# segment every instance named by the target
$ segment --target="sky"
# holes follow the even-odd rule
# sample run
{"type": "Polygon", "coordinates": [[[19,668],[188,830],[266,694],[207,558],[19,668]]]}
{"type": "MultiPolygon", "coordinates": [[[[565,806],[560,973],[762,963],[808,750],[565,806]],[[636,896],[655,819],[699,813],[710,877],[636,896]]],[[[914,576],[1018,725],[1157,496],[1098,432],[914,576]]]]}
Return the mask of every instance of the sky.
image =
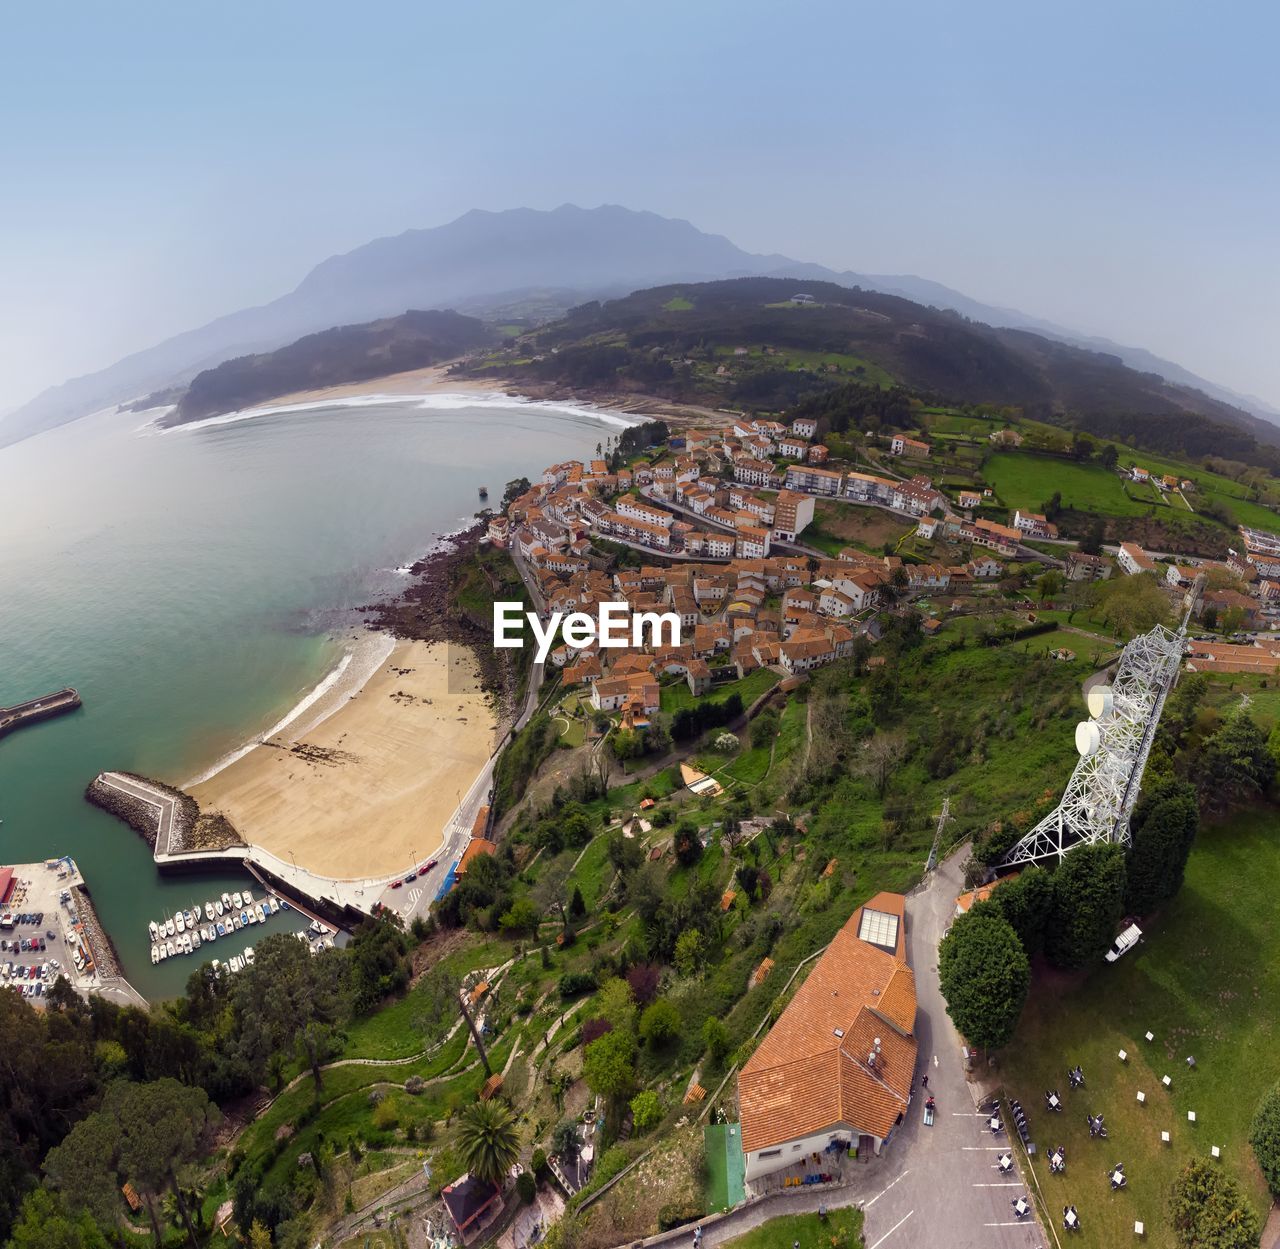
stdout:
{"type": "Polygon", "coordinates": [[[1104,3],[775,3],[647,0],[644,5],[490,0],[461,4],[271,0],[199,4],[7,5],[0,49],[0,412],[43,389],[218,316],[286,293],[320,260],[379,236],[444,223],[470,209],[616,203],[687,219],[746,248],[871,273],[916,273],[988,301],[1155,352],[1214,381],[1280,405],[1280,76],[1273,72],[1280,8],[1268,4],[1104,3]]]}

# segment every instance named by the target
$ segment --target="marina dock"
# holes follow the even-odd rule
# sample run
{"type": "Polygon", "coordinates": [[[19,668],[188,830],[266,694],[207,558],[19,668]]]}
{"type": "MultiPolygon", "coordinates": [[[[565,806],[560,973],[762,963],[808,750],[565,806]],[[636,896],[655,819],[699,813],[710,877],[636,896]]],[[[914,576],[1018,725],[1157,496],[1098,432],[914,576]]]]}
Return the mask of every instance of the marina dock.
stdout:
{"type": "Polygon", "coordinates": [[[0,737],[20,727],[78,709],[83,704],[75,688],[68,687],[55,693],[0,709],[0,737]]]}

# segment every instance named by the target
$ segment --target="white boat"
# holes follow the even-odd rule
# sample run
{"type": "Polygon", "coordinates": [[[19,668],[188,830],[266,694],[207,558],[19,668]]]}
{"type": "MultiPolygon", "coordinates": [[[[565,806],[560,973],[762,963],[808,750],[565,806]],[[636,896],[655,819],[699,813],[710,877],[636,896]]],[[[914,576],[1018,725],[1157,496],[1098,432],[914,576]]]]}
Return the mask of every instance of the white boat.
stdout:
{"type": "Polygon", "coordinates": [[[158,963],[159,959],[157,944],[152,943],[150,949],[150,954],[152,965],[158,963]]]}
{"type": "Polygon", "coordinates": [[[182,940],[182,951],[184,954],[188,954],[192,953],[192,945],[191,934],[185,933],[182,940]]]}
{"type": "Polygon", "coordinates": [[[174,918],[171,916],[166,919],[163,931],[167,937],[173,937],[176,931],[174,918]]]}
{"type": "Polygon", "coordinates": [[[155,942],[159,934],[158,926],[155,921],[149,921],[149,932],[152,942],[155,942]]]}
{"type": "Polygon", "coordinates": [[[215,899],[214,904],[215,916],[222,916],[224,912],[224,907],[222,899],[215,899]]]}
{"type": "Polygon", "coordinates": [[[202,943],[202,939],[198,929],[191,932],[191,943],[193,950],[199,949],[202,943]]]}
{"type": "Polygon", "coordinates": [[[248,889],[244,889],[242,897],[245,906],[250,906],[253,902],[252,892],[248,889]]]}
{"type": "Polygon", "coordinates": [[[211,943],[216,940],[217,934],[213,924],[208,924],[205,929],[206,937],[206,941],[211,943]]]}
{"type": "Polygon", "coordinates": [[[257,920],[260,923],[265,922],[266,916],[263,905],[260,903],[255,905],[255,912],[257,920]]]}
{"type": "Polygon", "coordinates": [[[231,900],[236,910],[240,910],[243,905],[243,901],[242,894],[238,891],[234,891],[231,896],[231,900]]]}
{"type": "Polygon", "coordinates": [[[233,929],[239,931],[243,926],[243,922],[240,915],[234,915],[232,920],[233,924],[233,929]]]}
{"type": "Polygon", "coordinates": [[[244,959],[246,964],[252,965],[254,961],[254,951],[252,946],[247,946],[244,951],[244,959]]]}
{"type": "Polygon", "coordinates": [[[231,907],[231,899],[229,894],[224,891],[221,896],[221,902],[224,910],[229,910],[231,907]]]}
{"type": "Polygon", "coordinates": [[[246,923],[251,924],[255,924],[259,922],[258,914],[255,908],[249,907],[244,913],[246,923]]]}
{"type": "Polygon", "coordinates": [[[206,902],[203,907],[205,919],[211,922],[214,918],[214,910],[212,902],[206,902]]]}
{"type": "Polygon", "coordinates": [[[168,940],[165,945],[166,955],[168,957],[174,957],[177,952],[173,940],[168,940]]]}
{"type": "Polygon", "coordinates": [[[184,933],[186,925],[185,918],[182,911],[178,911],[173,919],[176,926],[176,932],[180,934],[184,933]]]}
{"type": "Polygon", "coordinates": [[[220,975],[222,965],[219,959],[213,959],[211,964],[215,977],[220,975]]]}

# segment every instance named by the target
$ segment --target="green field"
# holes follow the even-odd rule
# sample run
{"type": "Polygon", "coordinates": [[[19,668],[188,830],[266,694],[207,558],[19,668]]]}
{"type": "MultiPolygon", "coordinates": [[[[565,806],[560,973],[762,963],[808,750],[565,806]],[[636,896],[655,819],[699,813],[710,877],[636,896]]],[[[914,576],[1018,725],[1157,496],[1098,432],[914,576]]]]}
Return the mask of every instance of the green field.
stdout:
{"type": "Polygon", "coordinates": [[[767,1221],[751,1231],[724,1243],[722,1249],[790,1249],[797,1243],[804,1249],[841,1249],[858,1244],[863,1223],[863,1212],[858,1209],[835,1209],[822,1218],[816,1214],[784,1215],[767,1221]]]}
{"type": "Polygon", "coordinates": [[[1110,516],[1143,515],[1149,507],[1126,496],[1121,480],[1116,474],[1096,465],[1083,465],[1059,459],[1028,454],[1024,452],[998,452],[989,457],[983,468],[984,476],[1007,507],[1041,511],[1041,504],[1060,491],[1064,507],[1110,516]]]}
{"type": "Polygon", "coordinates": [[[1090,668],[1095,666],[1100,658],[1116,657],[1120,649],[1118,644],[1109,644],[1090,637],[1063,630],[1054,631],[1036,635],[1011,644],[1030,653],[1054,651],[1064,649],[1074,652],[1076,664],[1083,664],[1090,668]]]}
{"type": "Polygon", "coordinates": [[[1280,1076],[1280,1048],[1275,1041],[1274,1004],[1280,991],[1280,926],[1275,923],[1275,882],[1280,876],[1280,843],[1275,836],[1276,812],[1268,808],[1242,814],[1222,826],[1202,830],[1180,895],[1146,929],[1144,944],[1116,965],[1103,964],[1082,984],[1043,980],[1035,984],[1016,1038],[1002,1057],[1005,1089],[1026,1107],[1041,1157],[1050,1146],[1066,1146],[1067,1175],[1050,1177],[1039,1159],[1035,1167],[1052,1213],[1066,1203],[1077,1204],[1084,1229],[1076,1240],[1082,1248],[1130,1243],[1135,1218],[1147,1224],[1147,1245],[1170,1249],[1176,1244],[1167,1216],[1168,1191],[1179,1168],[1193,1157],[1208,1157],[1213,1144],[1222,1149],[1222,1165],[1240,1179],[1264,1219],[1269,1200],[1246,1139],[1257,1100],[1280,1076]],[[1130,1180],[1125,1191],[1113,1194],[1104,1175],[1107,1166],[1123,1160],[1130,1180]],[[1110,1135],[1105,1143],[1088,1138],[1085,1113],[1104,1113],[1110,1135]],[[1086,1092],[1067,1092],[1066,1070],[1078,1062],[1086,1073],[1086,1092]],[[1062,1090],[1067,1112],[1052,1116],[1043,1109],[1046,1089],[1062,1090]],[[1171,1145],[1161,1144],[1160,1131],[1170,1131],[1171,1145]],[[1169,1092],[1160,1083],[1166,1073],[1173,1080],[1169,1092]],[[1197,1059],[1194,1071],[1185,1065],[1188,1054],[1197,1059]],[[1145,1107],[1135,1100],[1138,1090],[1146,1093],[1145,1107]]]}
{"type": "Polygon", "coordinates": [[[715,687],[711,692],[698,698],[692,695],[684,680],[661,687],[661,709],[664,713],[673,714],[683,709],[706,703],[722,703],[734,693],[738,693],[741,697],[744,709],[780,679],[779,675],[770,669],[760,668],[743,678],[715,687]]]}
{"type": "Polygon", "coordinates": [[[664,311],[688,311],[694,308],[693,302],[682,296],[675,296],[662,305],[664,311]]]}

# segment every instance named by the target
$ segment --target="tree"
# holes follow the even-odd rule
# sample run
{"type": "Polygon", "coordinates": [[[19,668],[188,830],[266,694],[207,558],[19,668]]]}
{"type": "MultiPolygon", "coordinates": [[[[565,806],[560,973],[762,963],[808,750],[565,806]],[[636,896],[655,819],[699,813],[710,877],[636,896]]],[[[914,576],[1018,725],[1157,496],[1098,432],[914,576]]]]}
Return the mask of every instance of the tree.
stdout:
{"type": "Polygon", "coordinates": [[[1182,885],[1186,864],[1199,827],[1199,807],[1195,788],[1188,782],[1170,779],[1157,784],[1150,792],[1142,794],[1131,819],[1131,842],[1126,865],[1125,911],[1144,916],[1176,894],[1182,885]]]}
{"type": "Polygon", "coordinates": [[[197,1159],[200,1140],[206,1128],[220,1116],[203,1089],[190,1087],[168,1077],[149,1083],[118,1082],[109,1089],[101,1109],[78,1123],[62,1144],[45,1158],[45,1169],[67,1199],[88,1208],[101,1207],[106,1189],[114,1189],[119,1174],[131,1182],[146,1204],[157,1245],[163,1238],[155,1202],[166,1190],[171,1193],[190,1240],[195,1243],[195,1234],[179,1180],[180,1169],[197,1159]]]}
{"type": "Polygon", "coordinates": [[[644,1090],[631,1099],[630,1105],[632,1111],[634,1128],[639,1133],[645,1132],[656,1126],[662,1119],[662,1105],[657,1093],[652,1090],[644,1090]]]}
{"type": "Polygon", "coordinates": [[[25,1197],[18,1220],[12,1227],[7,1249],[109,1249],[109,1242],[88,1212],[83,1210],[78,1216],[70,1214],[53,1194],[45,1189],[36,1188],[25,1197]]]}
{"type": "Polygon", "coordinates": [[[671,1002],[665,999],[659,999],[646,1008],[640,1017],[639,1032],[644,1043],[651,1048],[661,1048],[679,1035],[681,1019],[679,1012],[671,1002]]]}
{"type": "Polygon", "coordinates": [[[906,757],[908,745],[906,733],[901,730],[877,733],[864,743],[856,767],[857,773],[871,781],[879,798],[883,798],[896,767],[906,757]]]}
{"type": "Polygon", "coordinates": [[[606,981],[600,989],[598,1001],[599,1013],[615,1027],[630,1032],[634,1027],[636,1011],[635,1000],[629,983],[623,979],[615,977],[606,981]]]}
{"type": "Polygon", "coordinates": [[[1266,792],[1276,774],[1276,760],[1269,751],[1265,736],[1247,711],[1239,709],[1202,745],[1197,773],[1197,785],[1203,805],[1209,810],[1224,811],[1234,803],[1250,800],[1266,792]]]}
{"type": "Polygon", "coordinates": [[[709,1016],[704,1022],[702,1033],[703,1042],[713,1063],[719,1063],[728,1052],[730,1041],[728,1030],[722,1020],[715,1016],[709,1016]]]}
{"type": "Polygon", "coordinates": [[[517,1192],[522,1202],[526,1205],[530,1204],[535,1200],[537,1192],[537,1181],[532,1171],[521,1171],[517,1177],[516,1184],[517,1192]]]}
{"type": "Polygon", "coordinates": [[[1117,632],[1127,636],[1150,631],[1155,625],[1168,623],[1170,614],[1167,599],[1152,573],[1142,573],[1135,576],[1118,577],[1094,584],[1093,593],[1100,618],[1117,632]]]}
{"type": "Polygon", "coordinates": [[[689,976],[701,971],[706,952],[706,940],[701,931],[695,928],[688,928],[681,932],[675,943],[675,964],[681,975],[689,976]]]}
{"type": "Polygon", "coordinates": [[[330,1056],[335,1039],[335,1028],[348,1009],[342,975],[348,964],[343,951],[331,949],[313,957],[304,944],[283,933],[266,937],[255,949],[255,962],[233,979],[231,992],[232,1026],[235,1049],[261,1080],[274,1054],[296,1052],[306,1060],[317,1088],[322,1086],[321,1064],[330,1056]]]}
{"type": "Polygon", "coordinates": [[[586,905],[580,887],[575,884],[569,907],[569,914],[575,918],[582,918],[586,913],[586,905]]]}
{"type": "Polygon", "coordinates": [[[1055,569],[1051,569],[1042,574],[1036,581],[1036,589],[1038,598],[1042,601],[1051,600],[1062,592],[1065,582],[1063,574],[1055,569]]]}
{"type": "Polygon", "coordinates": [[[511,1167],[519,1158],[521,1141],[515,1115],[506,1103],[497,1099],[474,1102],[461,1113],[456,1145],[467,1170],[483,1182],[499,1185],[511,1167]]]}
{"type": "Polygon", "coordinates": [[[673,840],[677,860],[682,866],[690,867],[700,859],[703,849],[697,825],[691,821],[684,820],[677,825],[673,840]]]}
{"type": "Polygon", "coordinates": [[[551,1142],[552,1152],[563,1162],[571,1162],[575,1160],[580,1152],[581,1142],[577,1132],[576,1124],[571,1120],[566,1119],[558,1123],[552,1134],[551,1142]]]}
{"type": "Polygon", "coordinates": [[[1276,1084],[1266,1093],[1259,1103],[1250,1127],[1249,1139],[1259,1166],[1273,1194],[1280,1197],[1280,1084],[1276,1084]]]}
{"type": "Polygon", "coordinates": [[[529,897],[520,897],[514,901],[510,907],[500,918],[499,925],[504,932],[514,935],[528,935],[536,933],[540,917],[539,909],[529,897]]]}
{"type": "Polygon", "coordinates": [[[1045,935],[1045,952],[1052,965],[1065,970],[1080,970],[1099,960],[1110,946],[1123,911],[1125,884],[1124,850],[1116,844],[1098,843],[1077,846],[1069,851],[1053,875],[1053,900],[1045,935]]]}
{"type": "Polygon", "coordinates": [[[258,1219],[254,1219],[250,1227],[249,1240],[250,1249],[271,1249],[272,1243],[270,1230],[258,1219]]]}
{"type": "Polygon", "coordinates": [[[635,1081],[634,1062],[635,1044],[631,1033],[616,1028],[585,1047],[582,1074],[591,1090],[613,1101],[628,1092],[635,1081]]]}
{"type": "Polygon", "coordinates": [[[621,831],[614,831],[607,844],[607,852],[609,861],[616,871],[624,876],[638,868],[645,860],[644,849],[635,838],[626,838],[621,831]]]}
{"type": "Polygon", "coordinates": [[[508,482],[505,487],[502,502],[504,512],[514,500],[530,490],[531,484],[527,477],[519,477],[508,482]]]}
{"type": "Polygon", "coordinates": [[[1195,1159],[1182,1169],[1174,1184],[1170,1204],[1170,1215],[1178,1242],[1187,1249],[1256,1249],[1261,1233],[1259,1218],[1235,1180],[1205,1159],[1195,1159]]]}
{"type": "Polygon", "coordinates": [[[1029,959],[1043,952],[1045,927],[1053,896],[1053,877],[1042,868],[1033,866],[1025,869],[1015,877],[1001,882],[990,896],[989,904],[1000,913],[1014,929],[1029,959]]]}
{"type": "Polygon", "coordinates": [[[983,1049],[1002,1048],[1013,1036],[1029,985],[1030,973],[1028,959],[1011,925],[999,915],[980,911],[959,917],[940,945],[939,962],[940,981],[948,1012],[960,1033],[973,1045],[983,1049]]]}

